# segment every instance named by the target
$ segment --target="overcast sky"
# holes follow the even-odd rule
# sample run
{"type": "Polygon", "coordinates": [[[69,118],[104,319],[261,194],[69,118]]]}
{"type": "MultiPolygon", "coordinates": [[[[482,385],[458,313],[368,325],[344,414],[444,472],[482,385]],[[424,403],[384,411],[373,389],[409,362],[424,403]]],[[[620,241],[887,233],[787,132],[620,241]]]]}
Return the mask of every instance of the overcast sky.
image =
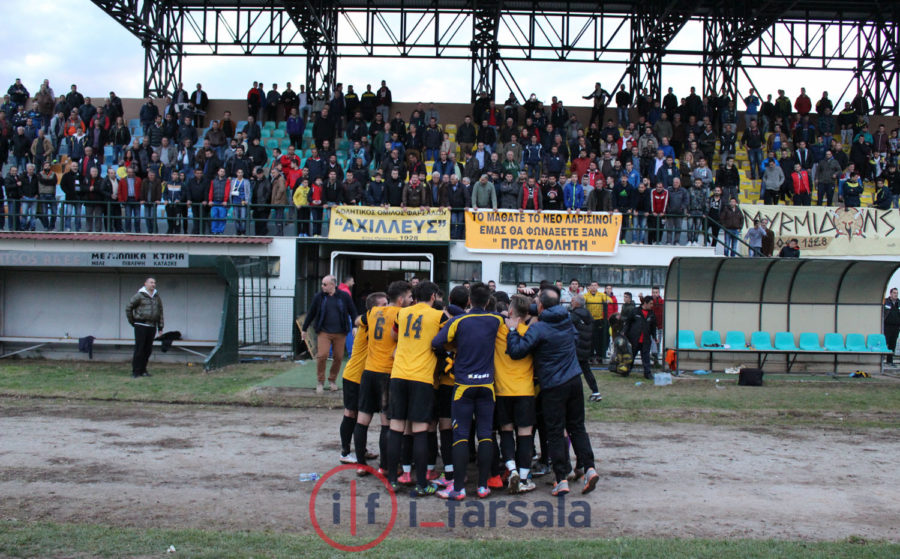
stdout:
{"type": "MultiPolygon", "coordinates": [[[[2,0],[5,33],[0,36],[0,52],[4,53],[0,82],[4,90],[19,76],[33,94],[42,80],[48,78],[57,94],[66,92],[71,83],[76,83],[85,95],[103,97],[112,89],[121,97],[139,97],[142,93],[144,55],[139,41],[89,0],[2,0]]],[[[381,79],[386,79],[396,101],[453,102],[468,100],[470,87],[470,65],[468,61],[444,60],[356,58],[338,60],[338,80],[361,91],[371,82],[376,89],[381,79]]],[[[264,79],[267,90],[272,82],[292,81],[296,90],[305,75],[305,58],[235,57],[188,57],[184,64],[183,79],[189,91],[199,81],[212,98],[243,98],[253,79],[264,79]]],[[[544,101],[556,94],[569,105],[586,105],[581,97],[591,90],[596,80],[611,88],[621,77],[625,67],[611,64],[509,62],[519,85],[526,94],[534,92],[544,101]]],[[[784,71],[758,70],[750,72],[753,81],[764,94],[783,87],[793,99],[804,84],[813,100],[826,88],[835,100],[850,81],[851,74],[792,70],[790,79],[785,79],[784,71]]],[[[674,86],[677,94],[686,95],[691,84],[700,88],[701,74],[699,67],[663,67],[663,87],[674,86]]],[[[673,42],[673,49],[692,45],[692,41],[699,41],[699,30],[688,25],[673,42]]],[[[498,100],[505,99],[509,90],[498,77],[498,100]]],[[[742,93],[746,94],[747,81],[742,75],[739,81],[742,93]]]]}

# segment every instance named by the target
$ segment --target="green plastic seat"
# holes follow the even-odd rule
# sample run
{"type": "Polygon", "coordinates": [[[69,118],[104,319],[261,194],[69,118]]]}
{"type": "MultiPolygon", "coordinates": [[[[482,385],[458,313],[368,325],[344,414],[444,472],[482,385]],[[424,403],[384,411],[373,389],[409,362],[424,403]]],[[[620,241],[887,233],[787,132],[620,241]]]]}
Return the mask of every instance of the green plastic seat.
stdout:
{"type": "Polygon", "coordinates": [[[279,147],[279,141],[276,139],[267,139],[265,143],[266,147],[271,150],[272,149],[279,147]]]}
{"type": "Polygon", "coordinates": [[[887,346],[886,339],[883,334],[870,334],[867,338],[867,346],[869,350],[873,352],[887,353],[891,352],[887,346]]]}
{"type": "Polygon", "coordinates": [[[689,330],[680,330],[678,333],[678,339],[677,344],[679,349],[697,349],[694,332],[689,330]]]}
{"type": "Polygon", "coordinates": [[[798,346],[800,350],[807,351],[822,351],[822,347],[819,345],[818,334],[809,332],[805,332],[800,334],[798,346]]]}
{"type": "Polygon", "coordinates": [[[268,121],[270,122],[266,122],[263,126],[264,129],[273,130],[277,127],[273,121],[268,121]]]}
{"type": "Polygon", "coordinates": [[[754,350],[772,350],[771,335],[770,333],[762,331],[758,331],[751,334],[751,345],[754,350]]]}
{"type": "Polygon", "coordinates": [[[272,136],[275,138],[283,138],[287,135],[286,134],[285,130],[279,129],[277,129],[273,131],[272,136]]]}
{"type": "Polygon", "coordinates": [[[846,335],[846,345],[847,351],[854,352],[864,352],[868,350],[865,343],[865,339],[863,335],[858,333],[852,333],[846,335]]]}
{"type": "Polygon", "coordinates": [[[746,350],[746,340],[745,333],[740,331],[729,331],[726,333],[725,344],[731,350],[746,350]]]}
{"type": "Polygon", "coordinates": [[[833,352],[845,352],[846,348],[844,345],[843,336],[838,333],[829,333],[824,335],[824,347],[826,351],[833,352]]]}
{"type": "Polygon", "coordinates": [[[722,345],[720,333],[717,331],[708,330],[701,333],[701,343],[700,341],[701,348],[721,348],[722,345]]]}
{"type": "Polygon", "coordinates": [[[775,335],[775,342],[774,346],[776,350],[787,351],[793,351],[797,350],[794,340],[793,334],[789,332],[777,332],[775,335]]]}

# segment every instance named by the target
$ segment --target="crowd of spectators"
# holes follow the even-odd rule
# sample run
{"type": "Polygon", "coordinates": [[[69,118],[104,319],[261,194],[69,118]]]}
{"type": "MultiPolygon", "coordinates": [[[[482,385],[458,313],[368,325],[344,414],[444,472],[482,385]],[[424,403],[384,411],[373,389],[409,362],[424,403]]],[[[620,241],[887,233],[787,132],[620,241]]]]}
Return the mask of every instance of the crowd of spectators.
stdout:
{"type": "Polygon", "coordinates": [[[164,219],[167,233],[224,233],[227,220],[233,222],[235,234],[284,234],[286,222],[297,220],[299,235],[321,235],[329,206],[342,205],[451,208],[452,238],[463,238],[463,213],[466,208],[619,212],[624,216],[622,243],[715,244],[721,234],[728,250],[734,250],[744,220],[738,202],[754,195],[767,204],[824,205],[861,206],[866,185],[874,183],[873,205],[882,208],[899,207],[900,175],[897,170],[898,130],[879,125],[870,132],[866,97],[860,93],[836,114],[826,91],[814,104],[803,88],[793,103],[782,90],[763,99],[752,89],[743,100],[698,95],[694,88],[680,99],[670,87],[660,102],[643,92],[608,92],[598,83],[586,97],[594,105],[587,123],[555,96],[545,105],[533,94],[521,103],[511,94],[501,105],[482,95],[460,123],[445,122],[436,106],[419,103],[407,116],[396,110],[386,81],[359,94],[351,86],[310,92],[254,82],[246,97],[246,121],[237,121],[228,110],[218,118],[208,119],[209,97],[200,84],[190,93],[180,86],[163,102],[147,99],[136,115],[126,115],[115,92],[96,104],[72,85],[66,95],[57,97],[46,79],[34,95],[17,79],[0,105],[0,161],[5,167],[3,228],[28,230],[45,229],[158,232],[164,219]],[[263,140],[273,126],[285,140],[273,147],[263,140]],[[605,118],[614,103],[616,118],[605,118]]]}

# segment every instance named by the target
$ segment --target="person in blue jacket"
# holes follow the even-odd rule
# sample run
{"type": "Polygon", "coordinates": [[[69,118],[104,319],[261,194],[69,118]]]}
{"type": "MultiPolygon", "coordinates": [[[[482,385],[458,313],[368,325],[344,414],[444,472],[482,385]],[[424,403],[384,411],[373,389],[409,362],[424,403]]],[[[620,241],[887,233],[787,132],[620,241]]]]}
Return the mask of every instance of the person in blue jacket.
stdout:
{"type": "Polygon", "coordinates": [[[244,174],[243,169],[238,169],[236,173],[236,177],[229,182],[231,188],[229,202],[233,210],[233,217],[237,235],[244,235],[246,230],[247,212],[247,206],[250,189],[250,184],[248,180],[244,178],[244,174]]]}
{"type": "Polygon", "coordinates": [[[575,345],[576,331],[566,308],[560,304],[560,292],[553,286],[541,290],[537,306],[539,321],[532,324],[523,336],[517,332],[519,318],[506,319],[510,331],[507,338],[507,353],[514,359],[521,359],[532,353],[535,373],[541,389],[542,407],[545,419],[549,449],[556,481],[551,492],[555,497],[569,493],[567,477],[571,469],[565,435],[569,436],[578,461],[585,470],[583,479],[582,494],[588,493],[596,487],[599,477],[594,466],[594,456],[584,423],[584,402],[580,369],[575,345]]]}
{"type": "Polygon", "coordinates": [[[568,210],[581,210],[584,206],[585,199],[583,186],[578,179],[577,175],[573,174],[563,187],[564,201],[565,208],[568,210]]]}

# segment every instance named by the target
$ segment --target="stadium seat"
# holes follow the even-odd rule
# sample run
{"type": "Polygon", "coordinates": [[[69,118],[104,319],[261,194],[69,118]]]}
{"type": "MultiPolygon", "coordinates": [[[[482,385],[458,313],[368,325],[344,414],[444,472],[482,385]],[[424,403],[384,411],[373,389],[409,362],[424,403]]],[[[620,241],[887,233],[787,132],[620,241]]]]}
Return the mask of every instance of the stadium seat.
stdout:
{"type": "Polygon", "coordinates": [[[799,342],[799,349],[805,351],[822,351],[822,348],[819,344],[819,338],[818,334],[809,332],[800,333],[799,342]]]}
{"type": "Polygon", "coordinates": [[[273,130],[276,128],[276,124],[274,122],[270,121],[265,123],[262,127],[264,129],[273,130]]]}
{"type": "Polygon", "coordinates": [[[455,134],[457,131],[457,126],[453,124],[449,124],[444,127],[444,132],[450,133],[451,134],[455,134]]]}
{"type": "Polygon", "coordinates": [[[248,122],[243,120],[238,122],[236,127],[236,131],[242,131],[243,129],[248,123],[248,122]]]}
{"type": "Polygon", "coordinates": [[[861,334],[855,333],[851,333],[846,335],[846,347],[847,351],[854,352],[859,352],[868,351],[865,342],[865,337],[861,334]]]}
{"type": "Polygon", "coordinates": [[[141,122],[139,118],[133,118],[128,121],[128,124],[129,128],[135,128],[141,126],[141,122]]]}
{"type": "Polygon", "coordinates": [[[701,333],[701,348],[715,348],[722,346],[720,332],[708,330],[701,333]]]}
{"type": "Polygon", "coordinates": [[[876,352],[890,352],[889,348],[887,347],[885,335],[881,334],[870,334],[867,338],[867,346],[869,351],[876,352]]]}
{"type": "Polygon", "coordinates": [[[697,349],[697,346],[695,340],[694,332],[689,330],[680,330],[678,333],[677,345],[679,349],[697,349]]]}
{"type": "Polygon", "coordinates": [[[277,129],[273,131],[272,136],[276,138],[284,138],[286,135],[285,130],[279,129],[277,129]]]}
{"type": "Polygon", "coordinates": [[[278,140],[274,139],[267,139],[265,143],[267,149],[271,150],[278,147],[280,145],[279,144],[278,140]]]}
{"type": "Polygon", "coordinates": [[[263,128],[261,131],[261,138],[265,139],[271,137],[272,133],[272,129],[263,128]]]}
{"type": "Polygon", "coordinates": [[[831,352],[842,352],[846,351],[843,340],[843,336],[838,333],[829,333],[824,335],[824,350],[831,352]]]}
{"type": "Polygon", "coordinates": [[[785,351],[793,351],[797,350],[794,340],[793,334],[789,332],[777,332],[775,335],[775,344],[774,346],[776,350],[785,351]]]}
{"type": "Polygon", "coordinates": [[[751,334],[751,345],[753,349],[760,350],[772,350],[773,348],[771,342],[771,334],[763,331],[758,331],[751,334]]]}
{"type": "Polygon", "coordinates": [[[134,127],[131,129],[132,136],[143,136],[144,134],[143,128],[139,125],[134,127]]]}
{"type": "Polygon", "coordinates": [[[729,331],[726,333],[725,344],[732,350],[746,350],[746,337],[743,331],[729,331]]]}
{"type": "Polygon", "coordinates": [[[303,137],[306,138],[312,138],[312,126],[307,126],[304,130],[303,137]]]}

